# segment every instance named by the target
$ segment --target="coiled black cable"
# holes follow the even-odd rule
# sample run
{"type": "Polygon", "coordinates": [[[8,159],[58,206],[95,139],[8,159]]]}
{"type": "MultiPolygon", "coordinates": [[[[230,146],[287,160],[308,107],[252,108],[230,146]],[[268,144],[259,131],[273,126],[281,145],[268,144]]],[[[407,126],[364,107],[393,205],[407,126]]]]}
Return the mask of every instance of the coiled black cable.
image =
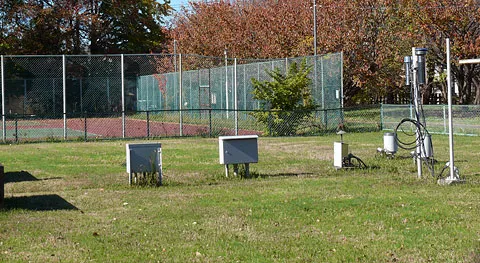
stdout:
{"type": "Polygon", "coordinates": [[[433,157],[433,143],[429,142],[432,152],[432,156],[430,157],[422,156],[422,152],[425,156],[426,151],[425,144],[425,139],[431,140],[430,134],[424,125],[420,122],[416,120],[406,118],[401,120],[394,130],[395,131],[397,144],[400,148],[411,151],[414,150],[415,156],[420,158],[426,165],[430,172],[433,178],[435,177],[434,164],[435,161],[433,157]],[[400,132],[408,137],[412,137],[415,139],[405,140],[400,139],[399,132],[400,132]],[[410,125],[408,130],[403,127],[407,124],[414,125],[415,129],[413,132],[410,125]]]}

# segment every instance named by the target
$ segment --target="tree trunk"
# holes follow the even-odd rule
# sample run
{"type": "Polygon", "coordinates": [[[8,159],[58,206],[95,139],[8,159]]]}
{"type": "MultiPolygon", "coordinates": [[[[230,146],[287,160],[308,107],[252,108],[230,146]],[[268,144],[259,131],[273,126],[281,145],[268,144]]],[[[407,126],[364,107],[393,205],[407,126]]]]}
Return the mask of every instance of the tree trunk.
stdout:
{"type": "Polygon", "coordinates": [[[465,98],[466,100],[465,93],[465,75],[464,66],[460,66],[460,67],[457,74],[456,73],[456,77],[458,88],[458,94],[459,104],[465,104],[465,98]]]}
{"type": "Polygon", "coordinates": [[[473,81],[475,88],[476,91],[474,104],[480,104],[480,81],[478,79],[474,79],[473,81]]]}

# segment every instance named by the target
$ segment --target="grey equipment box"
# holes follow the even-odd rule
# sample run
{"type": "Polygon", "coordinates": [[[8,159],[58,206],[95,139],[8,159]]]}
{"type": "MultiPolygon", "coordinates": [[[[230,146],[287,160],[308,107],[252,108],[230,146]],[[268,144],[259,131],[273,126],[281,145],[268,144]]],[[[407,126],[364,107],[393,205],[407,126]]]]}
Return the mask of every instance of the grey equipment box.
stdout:
{"type": "Polygon", "coordinates": [[[248,163],[258,163],[258,135],[244,135],[242,136],[219,136],[219,152],[220,164],[224,164],[226,169],[226,174],[228,177],[228,165],[233,164],[235,170],[238,164],[245,164],[246,172],[246,176],[248,176],[248,163]]]}
{"type": "Polygon", "coordinates": [[[129,175],[129,184],[132,184],[132,174],[137,173],[145,173],[158,172],[159,179],[159,183],[162,184],[162,168],[161,147],[161,143],[143,143],[139,144],[126,144],[126,170],[129,175]]]}

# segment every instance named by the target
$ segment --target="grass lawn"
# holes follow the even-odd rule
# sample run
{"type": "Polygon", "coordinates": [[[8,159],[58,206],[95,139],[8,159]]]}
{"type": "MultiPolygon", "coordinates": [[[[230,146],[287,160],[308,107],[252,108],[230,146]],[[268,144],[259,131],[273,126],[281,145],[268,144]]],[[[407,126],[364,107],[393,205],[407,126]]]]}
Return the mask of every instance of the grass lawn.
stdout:
{"type": "MultiPolygon", "coordinates": [[[[288,262],[480,262],[480,137],[455,137],[456,165],[468,183],[451,186],[440,186],[425,171],[423,179],[417,179],[416,167],[406,151],[400,151],[396,159],[386,159],[376,154],[376,148],[383,146],[383,133],[346,134],[344,138],[350,145],[350,150],[372,168],[365,170],[334,170],[333,165],[333,142],[338,136],[279,138],[259,138],[259,163],[250,165],[255,178],[224,177],[224,167],[218,163],[218,139],[189,138],[156,140],[162,143],[164,178],[164,187],[129,187],[125,164],[125,144],[133,141],[38,143],[0,146],[0,162],[4,164],[6,173],[5,196],[5,209],[0,212],[0,262],[288,262]]],[[[448,160],[448,136],[432,135],[438,172],[448,160]]]]}

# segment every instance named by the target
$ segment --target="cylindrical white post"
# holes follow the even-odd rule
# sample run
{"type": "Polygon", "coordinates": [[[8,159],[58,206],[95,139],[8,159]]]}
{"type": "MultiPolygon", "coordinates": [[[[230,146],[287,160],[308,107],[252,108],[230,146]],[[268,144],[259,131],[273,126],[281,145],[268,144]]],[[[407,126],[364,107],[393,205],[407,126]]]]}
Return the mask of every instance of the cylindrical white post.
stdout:
{"type": "MultiPolygon", "coordinates": [[[[412,77],[412,82],[414,99],[415,113],[416,122],[420,122],[419,114],[420,110],[420,105],[419,92],[417,80],[417,74],[418,70],[417,65],[417,57],[415,53],[415,47],[412,47],[412,68],[413,72],[412,77]]],[[[417,124],[416,131],[416,137],[418,144],[416,150],[417,157],[416,155],[417,167],[417,178],[422,178],[422,155],[421,151],[423,146],[423,139],[421,133],[419,124],[417,124]]]]}
{"type": "Polygon", "coordinates": [[[454,167],[454,152],[453,133],[453,129],[452,106],[452,93],[451,76],[450,53],[450,42],[449,38],[446,39],[447,59],[447,78],[448,100],[448,115],[449,137],[449,159],[450,177],[446,180],[451,180],[458,179],[455,174],[454,167]]]}
{"type": "Polygon", "coordinates": [[[126,119],[125,112],[125,82],[124,63],[124,54],[121,54],[121,91],[122,109],[122,138],[125,138],[126,133],[125,122],[125,117],[126,119]]]}
{"type": "Polygon", "coordinates": [[[237,91],[237,58],[235,58],[234,61],[234,101],[234,113],[235,131],[235,135],[238,135],[238,110],[237,91]]]}
{"type": "Polygon", "coordinates": [[[2,112],[2,131],[3,131],[2,136],[4,143],[6,140],[6,127],[5,108],[5,82],[4,63],[4,57],[5,56],[1,55],[1,92],[2,112]]]}
{"type": "Polygon", "coordinates": [[[183,121],[182,102],[183,98],[182,93],[183,95],[182,71],[183,73],[182,66],[182,54],[179,54],[179,110],[180,110],[179,114],[180,114],[179,119],[179,123],[180,127],[179,128],[180,134],[178,135],[183,136],[183,121]]]}
{"type": "Polygon", "coordinates": [[[63,135],[65,141],[67,138],[67,117],[66,113],[67,109],[66,102],[66,58],[64,54],[62,57],[62,72],[63,84],[62,82],[63,90],[63,124],[64,128],[63,135]]]}

